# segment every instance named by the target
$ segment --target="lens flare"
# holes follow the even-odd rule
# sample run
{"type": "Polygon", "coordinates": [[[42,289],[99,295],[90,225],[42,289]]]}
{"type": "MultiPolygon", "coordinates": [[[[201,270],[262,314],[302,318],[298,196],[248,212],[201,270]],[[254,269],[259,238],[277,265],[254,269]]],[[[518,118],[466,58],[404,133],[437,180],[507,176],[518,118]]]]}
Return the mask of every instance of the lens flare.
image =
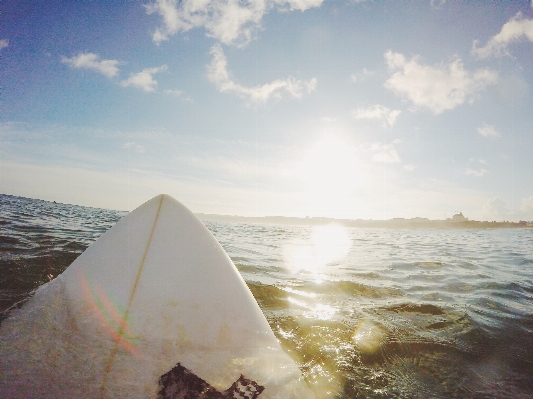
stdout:
{"type": "Polygon", "coordinates": [[[360,323],[352,337],[356,347],[363,353],[370,355],[376,353],[383,345],[387,336],[387,332],[381,327],[369,320],[365,320],[360,323]]]}
{"type": "Polygon", "coordinates": [[[83,291],[88,304],[103,328],[113,339],[117,343],[123,348],[134,355],[141,355],[135,344],[135,337],[129,326],[128,320],[128,316],[125,311],[121,310],[119,305],[112,302],[104,291],[99,287],[89,282],[85,276],[81,273],[80,278],[83,291]]]}

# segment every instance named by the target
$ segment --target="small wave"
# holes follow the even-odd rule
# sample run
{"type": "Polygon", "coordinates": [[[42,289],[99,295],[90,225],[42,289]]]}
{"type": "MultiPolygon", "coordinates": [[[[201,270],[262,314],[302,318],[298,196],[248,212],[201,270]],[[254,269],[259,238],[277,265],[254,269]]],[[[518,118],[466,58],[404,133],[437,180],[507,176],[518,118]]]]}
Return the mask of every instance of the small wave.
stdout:
{"type": "Polygon", "coordinates": [[[388,311],[392,311],[396,313],[415,313],[436,315],[440,315],[444,314],[444,310],[434,305],[430,304],[419,304],[408,303],[394,306],[387,309],[388,311]]]}
{"type": "Polygon", "coordinates": [[[263,308],[267,310],[279,309],[288,308],[287,299],[287,293],[281,289],[275,286],[271,285],[264,285],[260,283],[256,282],[247,282],[248,286],[256,300],[260,305],[263,308]]]}

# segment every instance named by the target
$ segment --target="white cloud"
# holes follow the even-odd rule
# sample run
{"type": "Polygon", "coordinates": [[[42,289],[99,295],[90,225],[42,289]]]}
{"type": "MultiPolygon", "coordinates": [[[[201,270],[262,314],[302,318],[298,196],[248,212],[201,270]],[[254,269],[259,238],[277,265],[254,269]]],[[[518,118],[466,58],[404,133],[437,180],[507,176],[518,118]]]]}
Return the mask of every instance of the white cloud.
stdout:
{"type": "Polygon", "coordinates": [[[522,199],[520,208],[515,208],[509,209],[505,201],[496,197],[485,202],[481,210],[483,220],[494,220],[498,221],[511,220],[517,221],[522,220],[533,220],[533,196],[522,199]]]}
{"type": "Polygon", "coordinates": [[[486,58],[492,55],[496,56],[509,55],[507,48],[510,43],[517,42],[522,39],[525,39],[533,42],[533,19],[526,19],[520,11],[512,18],[508,22],[504,24],[500,32],[488,40],[487,44],[483,47],[478,48],[477,46],[478,40],[473,41],[472,53],[479,58],[486,58]]]}
{"type": "Polygon", "coordinates": [[[315,90],[317,82],[316,78],[313,78],[309,81],[301,81],[291,77],[281,80],[277,80],[260,86],[252,87],[247,87],[239,84],[233,81],[227,69],[227,60],[220,45],[217,44],[211,48],[210,52],[213,56],[212,62],[208,67],[208,79],[215,84],[221,92],[226,92],[233,93],[252,102],[259,103],[263,103],[272,98],[278,99],[282,99],[282,93],[285,93],[295,98],[301,98],[304,94],[308,94],[315,90]]]}
{"type": "Polygon", "coordinates": [[[136,151],[138,153],[144,153],[144,147],[139,144],[138,144],[135,142],[127,142],[121,147],[124,149],[132,149],[136,151]]]}
{"type": "Polygon", "coordinates": [[[159,14],[163,19],[163,27],[157,29],[153,35],[153,40],[159,44],[170,36],[179,32],[185,32],[194,28],[203,27],[207,30],[207,35],[225,44],[245,44],[252,40],[256,30],[260,28],[260,22],[262,18],[272,7],[277,6],[284,10],[297,10],[304,11],[309,8],[320,6],[323,0],[249,0],[245,1],[233,0],[157,0],[145,6],[148,14],[159,14]]]}
{"type": "Polygon", "coordinates": [[[479,159],[471,158],[469,159],[469,163],[476,162],[478,162],[482,164],[486,164],[487,162],[487,161],[483,159],[479,159]]]}
{"type": "Polygon", "coordinates": [[[0,40],[0,50],[9,46],[9,40],[7,39],[4,39],[0,40]]]}
{"type": "Polygon", "coordinates": [[[154,91],[157,85],[157,81],[153,77],[154,74],[167,70],[167,65],[163,65],[159,67],[149,68],[145,69],[140,72],[136,73],[132,73],[128,79],[121,82],[122,87],[126,87],[131,86],[136,87],[148,92],[154,91]]]}
{"type": "Polygon", "coordinates": [[[295,10],[304,11],[310,8],[316,7],[320,7],[323,1],[324,0],[274,0],[274,4],[275,3],[282,7],[287,6],[289,7],[291,11],[295,10]]]}
{"type": "Polygon", "coordinates": [[[191,98],[186,96],[185,97],[183,91],[179,90],[175,90],[165,89],[163,92],[168,95],[173,97],[180,98],[184,101],[190,103],[194,102],[195,101],[191,98]]]}
{"type": "Polygon", "coordinates": [[[393,110],[381,105],[377,104],[367,108],[358,108],[352,111],[352,117],[357,120],[364,119],[379,120],[383,120],[385,127],[387,124],[392,127],[395,123],[396,119],[402,111],[398,110],[393,110]]]}
{"type": "Polygon", "coordinates": [[[483,126],[478,128],[477,130],[479,134],[485,137],[490,138],[494,138],[501,137],[501,134],[492,126],[485,123],[483,126]]]}
{"type": "Polygon", "coordinates": [[[370,149],[376,153],[372,157],[372,161],[378,162],[389,163],[397,163],[401,162],[400,157],[393,145],[401,142],[398,140],[394,140],[391,144],[373,143],[370,149]]]}
{"type": "Polygon", "coordinates": [[[499,198],[494,198],[489,200],[483,205],[482,210],[483,217],[487,220],[495,220],[500,221],[506,218],[504,217],[509,215],[509,210],[507,206],[506,202],[499,198]]]}
{"type": "Polygon", "coordinates": [[[481,177],[488,173],[489,171],[485,169],[475,170],[468,168],[467,168],[465,172],[466,175],[477,177],[481,177]]]}
{"type": "Polygon", "coordinates": [[[360,72],[355,73],[351,75],[351,80],[355,83],[361,81],[368,79],[366,78],[375,74],[375,71],[369,70],[365,68],[362,68],[364,69],[360,72]]]}
{"type": "Polygon", "coordinates": [[[446,0],[431,0],[430,3],[432,7],[438,8],[442,6],[446,3],[446,0]]]}
{"type": "Polygon", "coordinates": [[[164,93],[169,95],[177,97],[181,96],[182,92],[183,91],[177,90],[173,90],[168,89],[164,90],[164,93]]]}
{"type": "MultiPolygon", "coordinates": [[[[218,182],[223,181],[227,184],[245,186],[252,182],[259,180],[264,181],[275,176],[279,178],[280,174],[278,170],[263,159],[251,157],[216,153],[212,152],[207,156],[205,154],[199,155],[181,155],[176,158],[180,164],[184,166],[207,172],[216,178],[218,182]]],[[[238,147],[246,147],[246,145],[241,145],[238,147]]],[[[220,143],[222,147],[226,143],[220,143]]]]}
{"type": "Polygon", "coordinates": [[[64,56],[61,57],[61,62],[73,68],[84,69],[89,69],[94,70],[100,73],[109,78],[111,78],[117,75],[119,71],[117,67],[120,61],[114,60],[100,60],[99,56],[93,53],[81,53],[71,58],[68,58],[64,56]]]}
{"type": "Polygon", "coordinates": [[[415,167],[413,166],[415,165],[410,164],[406,164],[405,166],[404,164],[404,169],[408,171],[413,171],[415,167]]]}
{"type": "Polygon", "coordinates": [[[476,97],[477,93],[488,85],[496,83],[498,79],[498,73],[487,69],[481,69],[471,72],[465,70],[461,60],[457,59],[449,64],[442,64],[433,66],[420,64],[420,57],[416,56],[409,60],[403,55],[389,50],[384,54],[386,62],[390,71],[395,71],[384,84],[385,87],[408,99],[416,106],[427,108],[437,114],[452,109],[466,101],[472,103],[476,97]]]}
{"type": "Polygon", "coordinates": [[[530,212],[532,215],[533,218],[533,196],[530,196],[530,197],[522,199],[522,201],[521,210],[524,212],[530,212]]]}

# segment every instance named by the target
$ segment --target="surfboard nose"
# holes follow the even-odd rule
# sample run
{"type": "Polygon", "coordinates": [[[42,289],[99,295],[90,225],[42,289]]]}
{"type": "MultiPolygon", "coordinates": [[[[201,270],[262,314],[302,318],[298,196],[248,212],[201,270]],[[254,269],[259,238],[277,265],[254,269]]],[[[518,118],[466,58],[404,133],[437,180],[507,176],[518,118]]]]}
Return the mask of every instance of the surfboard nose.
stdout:
{"type": "MultiPolygon", "coordinates": [[[[161,193],[128,214],[95,242],[67,268],[63,274],[39,291],[26,305],[21,316],[7,323],[11,332],[4,341],[11,349],[7,352],[0,349],[2,371],[11,367],[9,387],[21,395],[12,397],[73,398],[78,396],[106,398],[116,397],[143,398],[156,396],[161,378],[169,373],[178,363],[219,392],[229,389],[242,375],[264,389],[259,399],[299,399],[312,397],[295,363],[283,351],[241,275],[218,242],[201,221],[187,208],[169,195],[161,193]],[[46,349],[32,344],[32,334],[49,337],[46,349]],[[36,382],[42,388],[37,395],[26,386],[27,381],[36,382]],[[14,331],[25,331],[22,337],[14,331]]],[[[4,334],[4,321],[0,334],[4,334]]]]}

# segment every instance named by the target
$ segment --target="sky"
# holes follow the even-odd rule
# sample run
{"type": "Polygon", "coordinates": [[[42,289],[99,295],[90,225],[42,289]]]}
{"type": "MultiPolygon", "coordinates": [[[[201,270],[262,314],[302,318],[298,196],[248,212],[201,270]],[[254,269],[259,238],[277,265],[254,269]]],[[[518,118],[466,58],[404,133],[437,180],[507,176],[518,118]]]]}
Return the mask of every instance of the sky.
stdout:
{"type": "Polygon", "coordinates": [[[459,211],[473,220],[533,220],[533,3],[526,1],[217,0],[75,1],[3,0],[0,18],[0,193],[117,210],[132,210],[158,193],[168,193],[195,212],[248,216],[317,216],[354,219],[381,219],[421,217],[444,219],[459,211]]]}

